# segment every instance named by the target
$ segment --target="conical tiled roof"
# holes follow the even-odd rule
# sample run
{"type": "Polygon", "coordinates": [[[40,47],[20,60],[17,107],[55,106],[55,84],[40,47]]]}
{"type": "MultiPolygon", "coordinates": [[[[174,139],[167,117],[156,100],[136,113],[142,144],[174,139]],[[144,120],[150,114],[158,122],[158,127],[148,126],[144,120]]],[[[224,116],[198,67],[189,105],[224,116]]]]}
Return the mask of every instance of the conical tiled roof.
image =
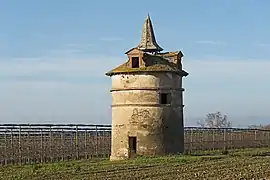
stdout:
{"type": "Polygon", "coordinates": [[[156,41],[154,32],[152,23],[149,15],[148,15],[145,20],[143,26],[141,40],[138,46],[136,47],[139,49],[146,52],[158,52],[163,50],[163,48],[162,48],[158,45],[156,41]]]}

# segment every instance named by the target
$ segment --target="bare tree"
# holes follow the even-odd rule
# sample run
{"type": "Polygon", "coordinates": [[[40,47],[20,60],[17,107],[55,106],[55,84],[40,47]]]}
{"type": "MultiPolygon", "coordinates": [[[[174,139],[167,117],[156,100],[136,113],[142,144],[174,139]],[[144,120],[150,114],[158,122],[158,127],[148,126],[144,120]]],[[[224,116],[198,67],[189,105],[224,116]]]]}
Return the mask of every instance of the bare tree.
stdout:
{"type": "Polygon", "coordinates": [[[206,117],[203,122],[198,121],[197,124],[202,127],[219,128],[226,128],[231,127],[231,122],[227,120],[227,115],[223,115],[222,113],[218,111],[219,112],[212,113],[208,113],[206,116],[206,117]]]}

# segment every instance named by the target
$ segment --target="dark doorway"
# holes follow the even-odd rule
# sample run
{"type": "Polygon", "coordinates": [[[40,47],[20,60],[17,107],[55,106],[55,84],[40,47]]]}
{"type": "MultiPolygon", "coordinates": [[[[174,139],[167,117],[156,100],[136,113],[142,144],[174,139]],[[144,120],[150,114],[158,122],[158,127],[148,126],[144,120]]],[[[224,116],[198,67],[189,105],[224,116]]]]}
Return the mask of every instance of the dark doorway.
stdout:
{"type": "Polygon", "coordinates": [[[135,154],[136,154],[137,148],[137,138],[135,137],[129,137],[129,147],[131,155],[131,156],[135,154]]]}
{"type": "Polygon", "coordinates": [[[139,68],[139,57],[132,57],[132,68],[139,68]]]}

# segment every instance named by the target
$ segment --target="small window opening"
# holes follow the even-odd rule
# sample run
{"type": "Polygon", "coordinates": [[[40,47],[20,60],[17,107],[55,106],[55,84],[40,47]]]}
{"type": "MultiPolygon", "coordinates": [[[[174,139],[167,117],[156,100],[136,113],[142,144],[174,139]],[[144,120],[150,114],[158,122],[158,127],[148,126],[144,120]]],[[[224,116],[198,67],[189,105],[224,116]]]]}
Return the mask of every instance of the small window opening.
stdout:
{"type": "Polygon", "coordinates": [[[160,104],[171,104],[169,103],[170,99],[169,94],[167,93],[161,93],[160,96],[160,104]]]}
{"type": "Polygon", "coordinates": [[[137,147],[137,138],[135,137],[129,137],[129,148],[131,152],[132,153],[136,153],[137,149],[136,151],[137,147]]]}
{"type": "Polygon", "coordinates": [[[132,57],[132,68],[139,68],[139,57],[132,57]]]}

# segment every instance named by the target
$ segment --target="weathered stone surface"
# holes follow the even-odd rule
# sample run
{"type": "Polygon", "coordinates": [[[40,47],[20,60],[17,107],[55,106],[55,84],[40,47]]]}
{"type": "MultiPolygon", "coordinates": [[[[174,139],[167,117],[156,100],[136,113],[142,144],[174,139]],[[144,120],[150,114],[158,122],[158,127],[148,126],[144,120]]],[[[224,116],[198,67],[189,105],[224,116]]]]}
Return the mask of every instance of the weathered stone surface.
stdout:
{"type": "Polygon", "coordinates": [[[112,76],[112,89],[137,88],[182,88],[182,78],[179,76],[173,73],[162,73],[148,72],[146,73],[140,73],[140,75],[136,74],[121,74],[112,76]]]}
{"type": "Polygon", "coordinates": [[[127,52],[128,60],[105,74],[111,77],[112,81],[112,130],[111,153],[111,160],[118,160],[130,158],[136,153],[138,155],[160,155],[183,152],[184,148],[183,106],[183,97],[182,78],[189,74],[182,69],[181,59],[183,55],[181,51],[161,53],[161,49],[155,42],[154,33],[149,31],[150,25],[150,20],[147,21],[148,31],[144,31],[142,43],[137,47],[131,49],[127,52]],[[151,43],[147,44],[148,39],[151,43]],[[132,148],[136,145],[136,149],[132,148]]]}
{"type": "Polygon", "coordinates": [[[112,87],[118,91],[112,91],[112,153],[111,151],[112,160],[126,158],[130,157],[123,152],[129,152],[128,141],[129,136],[137,136],[137,155],[161,155],[171,153],[183,152],[183,126],[181,78],[174,74],[166,73],[152,73],[154,74],[142,75],[116,75],[112,77],[112,87]],[[171,104],[167,105],[160,105],[160,92],[170,92],[172,96],[171,104]],[[130,88],[138,88],[139,90],[129,89],[130,88]],[[150,88],[157,88],[154,90],[150,88]],[[128,78],[130,81],[126,81],[128,78]]]}

